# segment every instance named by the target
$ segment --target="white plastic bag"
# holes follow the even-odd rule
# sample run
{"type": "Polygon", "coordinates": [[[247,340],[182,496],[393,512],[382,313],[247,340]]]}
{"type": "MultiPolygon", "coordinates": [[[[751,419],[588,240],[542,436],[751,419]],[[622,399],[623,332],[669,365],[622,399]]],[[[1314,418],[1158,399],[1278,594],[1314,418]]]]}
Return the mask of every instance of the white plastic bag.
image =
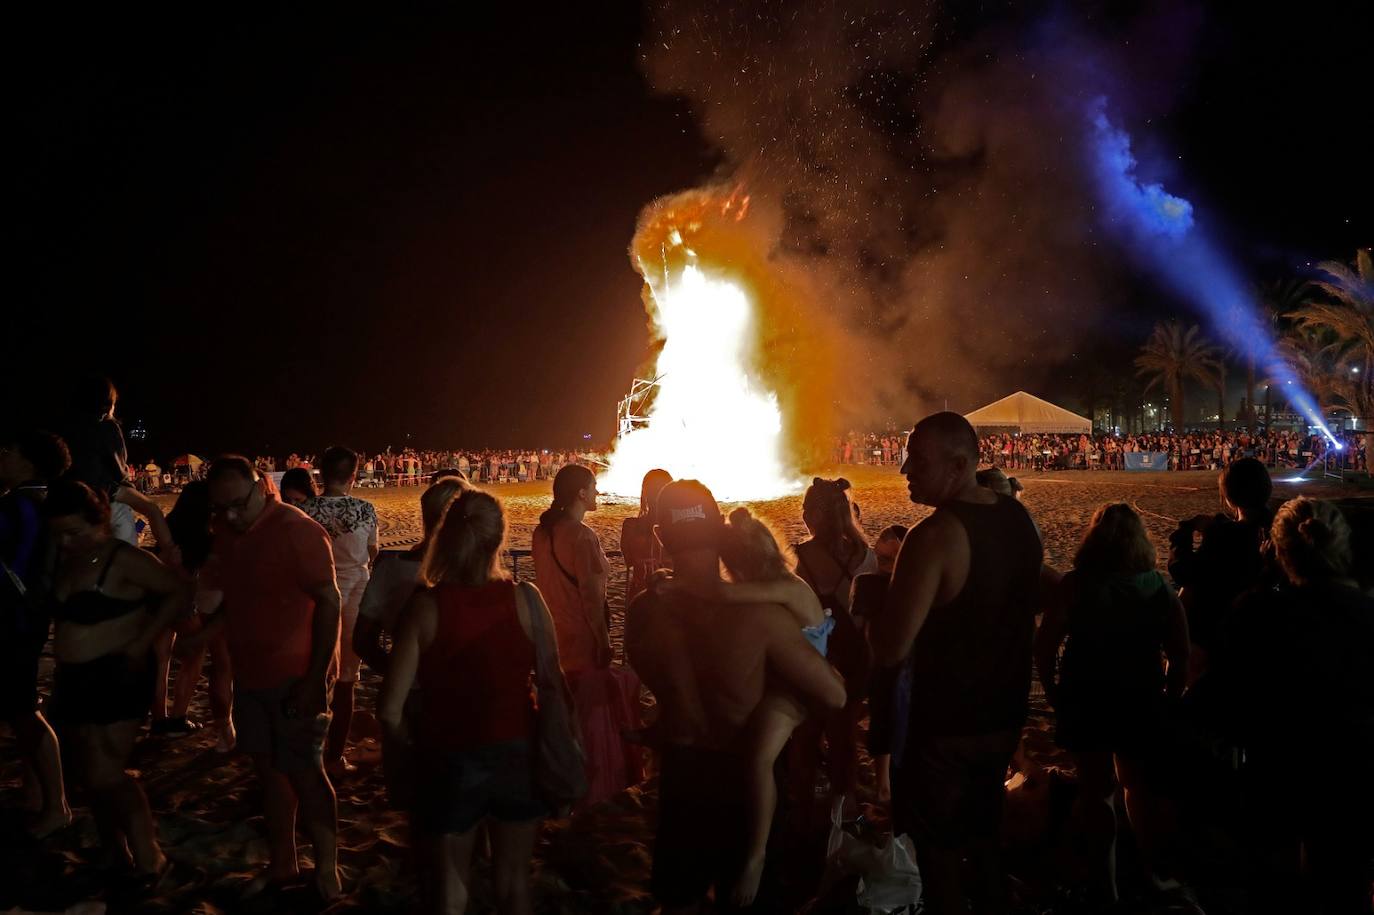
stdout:
{"type": "Polygon", "coordinates": [[[858,887],[857,902],[875,912],[886,915],[911,906],[918,912],[922,889],[922,884],[913,844],[908,835],[889,838],[887,843],[873,847],[873,868],[861,877],[858,887]]]}
{"type": "Polygon", "coordinates": [[[922,884],[912,841],[905,835],[890,837],[886,842],[875,844],[846,832],[843,828],[839,807],[832,811],[830,832],[827,847],[828,870],[860,876],[856,896],[857,903],[880,915],[888,915],[912,907],[919,912],[922,884]]]}

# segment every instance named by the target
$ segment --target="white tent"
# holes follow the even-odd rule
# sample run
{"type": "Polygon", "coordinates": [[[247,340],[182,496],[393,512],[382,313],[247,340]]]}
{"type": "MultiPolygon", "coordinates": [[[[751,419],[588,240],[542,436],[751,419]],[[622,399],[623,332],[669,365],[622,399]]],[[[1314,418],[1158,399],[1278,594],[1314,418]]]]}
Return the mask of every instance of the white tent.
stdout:
{"type": "Polygon", "coordinates": [[[1024,433],[1092,433],[1092,424],[1090,420],[1023,391],[1019,391],[967,414],[966,419],[977,429],[1012,429],[1024,433]]]}

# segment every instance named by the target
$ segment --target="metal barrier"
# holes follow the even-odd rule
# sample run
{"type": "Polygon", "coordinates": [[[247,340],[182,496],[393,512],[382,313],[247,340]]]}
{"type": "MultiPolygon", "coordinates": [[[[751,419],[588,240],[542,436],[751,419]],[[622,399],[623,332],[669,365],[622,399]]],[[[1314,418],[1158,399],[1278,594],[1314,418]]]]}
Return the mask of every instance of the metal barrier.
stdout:
{"type": "Polygon", "coordinates": [[[1334,479],[1343,481],[1345,476],[1344,461],[1345,456],[1343,452],[1333,448],[1328,448],[1323,454],[1323,478],[1334,479]]]}

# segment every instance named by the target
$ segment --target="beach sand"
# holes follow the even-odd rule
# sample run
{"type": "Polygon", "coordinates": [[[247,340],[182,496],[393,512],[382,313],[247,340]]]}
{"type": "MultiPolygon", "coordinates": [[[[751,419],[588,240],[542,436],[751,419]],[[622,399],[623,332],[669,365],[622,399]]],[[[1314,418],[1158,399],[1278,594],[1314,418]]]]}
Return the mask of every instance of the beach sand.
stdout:
{"type": "MultiPolygon", "coordinates": [[[[247,758],[215,754],[208,733],[181,738],[148,738],[140,744],[133,765],[151,800],[164,849],[175,865],[155,894],[135,902],[112,902],[112,912],[320,911],[305,892],[283,894],[273,902],[240,903],[238,891],[267,857],[260,795],[247,758]]],[[[648,888],[656,791],[653,779],[574,819],[547,823],[536,854],[535,881],[539,912],[634,913],[654,911],[648,888]]],[[[1145,474],[1069,472],[1019,475],[1026,486],[1024,501],[1041,528],[1049,564],[1066,569],[1092,511],[1106,501],[1129,502],[1141,512],[1161,554],[1177,519],[1219,510],[1214,472],[1145,474]]],[[[77,821],[70,830],[41,845],[22,839],[16,807],[21,803],[21,776],[9,735],[0,740],[0,832],[6,853],[0,857],[0,909],[60,910],[83,899],[110,898],[105,877],[96,869],[97,840],[88,810],[76,791],[77,821]]],[[[341,860],[348,896],[328,911],[404,912],[413,897],[414,879],[405,817],[388,808],[374,744],[364,741],[358,753],[359,772],[338,784],[341,860]]],[[[1053,745],[1051,712],[1038,702],[1026,730],[1023,763],[1032,775],[1028,784],[1018,783],[1009,801],[1008,834],[1018,913],[1076,911],[1060,902],[1075,873],[1046,842],[1049,819],[1063,816],[1064,802],[1051,797],[1071,778],[1070,766],[1053,745]]],[[[870,535],[891,523],[913,524],[927,513],[908,502],[904,483],[893,468],[843,467],[835,473],[851,479],[870,535]]],[[[359,491],[378,506],[384,545],[402,546],[419,538],[418,487],[359,491]]],[[[547,482],[492,487],[506,503],[513,549],[527,549],[531,532],[550,497],[547,482]]],[[[609,500],[587,519],[608,551],[617,549],[620,522],[638,510],[629,500],[609,500]]],[[[753,506],[791,541],[802,540],[800,494],[753,506]]],[[[886,823],[873,792],[871,768],[864,766],[863,810],[874,829],[886,823]]],[[[485,864],[477,864],[472,911],[489,911],[492,899],[485,864]]],[[[1327,483],[1276,484],[1276,495],[1331,495],[1337,490],[1327,483]]],[[[379,680],[365,670],[358,708],[372,709],[379,680]]],[[[623,611],[624,571],[618,561],[612,601],[618,623],[623,611]]],[[[375,734],[375,724],[364,711],[354,728],[357,739],[375,734]]],[[[209,714],[202,692],[192,711],[203,722],[209,714]]],[[[515,559],[519,575],[534,576],[528,559],[515,559]]],[[[44,659],[44,690],[50,684],[51,660],[44,659]]],[[[790,888],[803,899],[809,889],[793,880],[790,888]]],[[[824,829],[805,840],[823,844],[824,829]]],[[[802,872],[814,879],[819,864],[802,872]]]]}

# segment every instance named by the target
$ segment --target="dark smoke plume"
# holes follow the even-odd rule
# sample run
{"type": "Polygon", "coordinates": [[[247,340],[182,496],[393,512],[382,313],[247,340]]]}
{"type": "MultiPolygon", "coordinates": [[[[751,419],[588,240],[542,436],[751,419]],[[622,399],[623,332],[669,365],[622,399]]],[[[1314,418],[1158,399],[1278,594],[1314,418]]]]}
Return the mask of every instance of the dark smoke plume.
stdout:
{"type": "MultiPolygon", "coordinates": [[[[1022,13],[1017,21],[967,21],[935,4],[663,2],[649,13],[641,65],[655,90],[688,98],[704,134],[726,154],[721,185],[743,184],[757,208],[774,213],[763,253],[780,271],[806,273],[809,295],[793,301],[795,325],[821,315],[838,365],[825,422],[834,426],[910,421],[933,408],[973,408],[982,400],[1042,384],[1055,364],[1083,343],[1099,310],[1109,307],[1116,255],[1096,230],[1090,186],[1080,154],[1086,99],[1115,90],[1102,54],[1082,29],[1022,13]]],[[[1176,49],[1158,67],[1173,67],[1176,49]]]]}

